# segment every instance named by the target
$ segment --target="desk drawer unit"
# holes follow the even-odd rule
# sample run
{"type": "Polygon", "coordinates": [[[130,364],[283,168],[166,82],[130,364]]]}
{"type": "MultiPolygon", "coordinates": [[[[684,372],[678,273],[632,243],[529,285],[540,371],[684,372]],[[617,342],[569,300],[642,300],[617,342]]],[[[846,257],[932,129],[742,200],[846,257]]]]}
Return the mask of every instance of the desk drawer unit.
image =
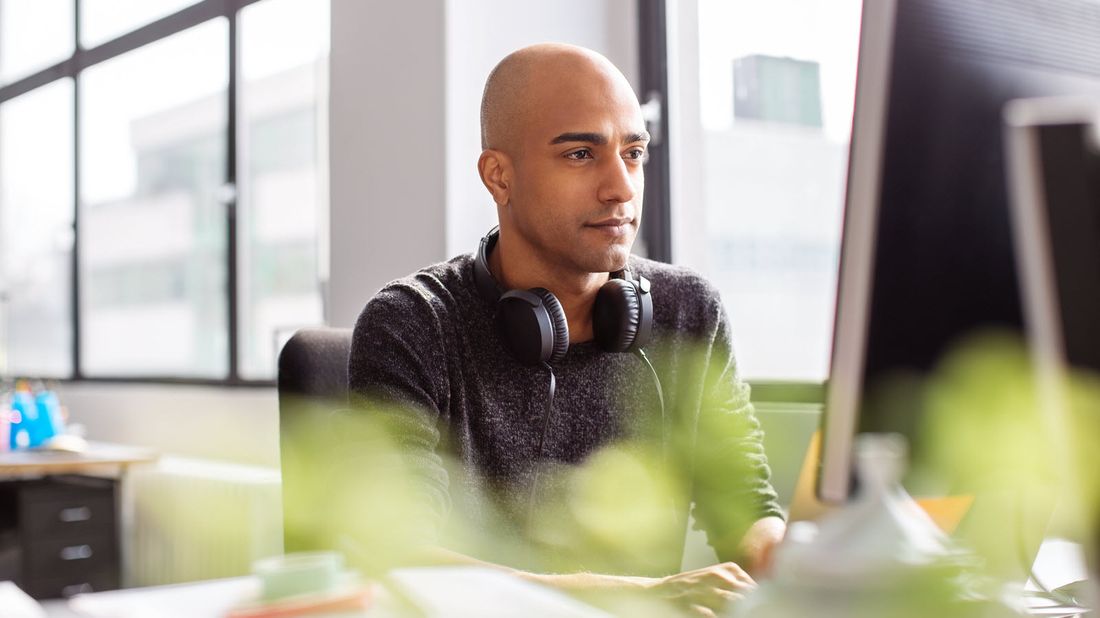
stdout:
{"type": "Polygon", "coordinates": [[[35,598],[55,598],[83,592],[118,588],[119,582],[119,555],[116,512],[116,481],[89,477],[56,477],[24,484],[18,490],[18,520],[21,533],[22,561],[21,586],[35,598]]]}
{"type": "Polygon", "coordinates": [[[53,599],[66,598],[79,594],[113,589],[117,588],[117,575],[103,573],[79,578],[69,577],[53,578],[34,580],[32,584],[26,586],[25,592],[35,598],[40,599],[53,599]]]}
{"type": "Polygon", "coordinates": [[[77,535],[100,530],[109,530],[113,527],[115,519],[115,509],[112,494],[94,494],[66,496],[62,499],[30,499],[22,516],[25,531],[37,538],[77,535]]]}
{"type": "Polygon", "coordinates": [[[117,552],[114,545],[112,536],[92,536],[78,538],[40,540],[31,542],[26,545],[25,575],[31,579],[58,577],[80,577],[86,574],[100,573],[107,569],[112,569],[117,562],[117,552]]]}

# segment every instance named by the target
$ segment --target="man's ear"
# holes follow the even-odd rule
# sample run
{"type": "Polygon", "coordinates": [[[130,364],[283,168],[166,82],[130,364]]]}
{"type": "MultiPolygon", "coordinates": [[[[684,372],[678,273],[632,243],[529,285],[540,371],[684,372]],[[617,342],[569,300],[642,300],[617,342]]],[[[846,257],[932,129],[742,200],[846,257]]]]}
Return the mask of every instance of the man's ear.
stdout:
{"type": "Polygon", "coordinates": [[[512,163],[509,156],[502,151],[491,149],[485,149],[478,159],[478,169],[481,180],[485,186],[492,195],[495,202],[498,206],[504,206],[508,204],[510,199],[510,190],[512,178],[512,163]]]}

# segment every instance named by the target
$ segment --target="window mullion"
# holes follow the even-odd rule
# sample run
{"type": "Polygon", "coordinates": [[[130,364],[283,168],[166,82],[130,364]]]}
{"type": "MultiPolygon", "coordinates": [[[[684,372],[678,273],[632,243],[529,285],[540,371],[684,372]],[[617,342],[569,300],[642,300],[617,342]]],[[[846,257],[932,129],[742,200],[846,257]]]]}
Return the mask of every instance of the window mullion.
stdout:
{"type": "Polygon", "coordinates": [[[237,181],[237,146],[239,66],[238,23],[236,8],[231,7],[227,10],[229,45],[229,73],[227,98],[226,183],[228,190],[225,195],[227,242],[226,250],[227,268],[227,295],[228,379],[232,382],[238,381],[240,376],[239,361],[239,335],[238,236],[238,203],[239,193],[236,189],[237,181]]]}
{"type": "MultiPolygon", "coordinates": [[[[80,282],[80,193],[81,171],[81,120],[80,107],[81,75],[79,67],[74,66],[73,81],[73,220],[73,240],[71,254],[71,288],[72,360],[72,379],[80,379],[84,376],[81,363],[81,321],[80,282]]],[[[83,53],[80,41],[81,29],[81,0],[73,0],[74,36],[74,57],[83,53]]]]}

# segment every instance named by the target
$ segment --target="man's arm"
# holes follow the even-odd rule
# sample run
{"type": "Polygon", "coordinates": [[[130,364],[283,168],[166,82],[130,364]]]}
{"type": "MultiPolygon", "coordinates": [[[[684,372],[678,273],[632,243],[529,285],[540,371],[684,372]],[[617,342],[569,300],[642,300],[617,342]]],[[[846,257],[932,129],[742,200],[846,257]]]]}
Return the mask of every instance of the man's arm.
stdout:
{"type": "Polygon", "coordinates": [[[770,473],[763,445],[763,433],[750,402],[748,385],[740,380],[733,355],[728,320],[715,291],[715,301],[711,309],[717,312],[717,326],[709,348],[695,445],[694,494],[696,519],[707,532],[708,540],[721,560],[741,561],[753,575],[767,572],[772,550],[786,532],[777,496],[770,483],[770,473]]]}
{"type": "Polygon", "coordinates": [[[441,440],[441,415],[448,405],[449,382],[446,360],[442,349],[444,333],[438,317],[432,307],[415,289],[399,284],[392,284],[373,297],[359,317],[354,332],[349,358],[350,403],[364,421],[382,429],[400,462],[400,470],[417,513],[410,513],[410,520],[431,527],[417,536],[428,542],[436,542],[440,525],[450,511],[449,478],[438,450],[441,440]]]}
{"type": "Polygon", "coordinates": [[[780,517],[768,516],[754,522],[743,536],[738,547],[738,554],[744,557],[744,562],[748,571],[758,577],[770,575],[772,567],[775,549],[783,539],[786,532],[786,522],[780,517]]]}
{"type": "Polygon", "coordinates": [[[617,599],[624,595],[643,595],[647,598],[665,602],[673,609],[686,610],[690,615],[712,618],[756,588],[756,583],[748,573],[737,564],[728,562],[659,578],[609,575],[594,573],[545,574],[528,572],[478,560],[468,556],[440,548],[430,548],[421,555],[421,564],[442,565],[473,565],[502,570],[525,580],[557,589],[600,604],[617,599]]]}

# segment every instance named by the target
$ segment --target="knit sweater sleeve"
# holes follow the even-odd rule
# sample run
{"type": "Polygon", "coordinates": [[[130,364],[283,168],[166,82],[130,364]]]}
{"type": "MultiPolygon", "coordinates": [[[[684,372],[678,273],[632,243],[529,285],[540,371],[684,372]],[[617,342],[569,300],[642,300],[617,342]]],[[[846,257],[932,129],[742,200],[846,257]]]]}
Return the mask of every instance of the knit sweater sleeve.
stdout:
{"type": "Polygon", "coordinates": [[[733,353],[728,320],[715,290],[711,310],[717,312],[717,326],[710,347],[709,361],[706,366],[696,442],[694,485],[695,520],[707,533],[708,541],[722,560],[737,560],[737,547],[743,535],[755,521],[768,516],[783,517],[776,493],[770,483],[770,472],[763,444],[763,432],[750,402],[750,388],[739,377],[733,353]]]}
{"type": "Polygon", "coordinates": [[[438,306],[414,285],[390,284],[370,300],[359,317],[354,331],[349,360],[349,384],[353,408],[373,420],[382,422],[399,450],[405,472],[412,480],[410,489],[429,524],[426,536],[433,537],[449,510],[448,476],[439,453],[441,416],[448,407],[448,373],[443,347],[443,331],[438,306]]]}

